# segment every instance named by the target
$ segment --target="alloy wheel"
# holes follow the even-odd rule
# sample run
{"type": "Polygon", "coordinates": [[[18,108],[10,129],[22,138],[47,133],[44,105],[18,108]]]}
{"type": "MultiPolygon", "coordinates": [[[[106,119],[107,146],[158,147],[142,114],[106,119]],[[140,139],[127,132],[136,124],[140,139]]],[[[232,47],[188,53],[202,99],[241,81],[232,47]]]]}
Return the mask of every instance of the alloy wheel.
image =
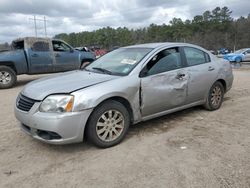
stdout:
{"type": "Polygon", "coordinates": [[[96,131],[97,135],[102,141],[109,142],[116,140],[121,134],[123,132],[125,120],[124,122],[124,116],[119,111],[115,110],[108,110],[101,115],[97,122],[96,127],[96,131]]]}
{"type": "Polygon", "coordinates": [[[11,76],[10,73],[9,73],[5,71],[1,71],[0,74],[0,83],[4,84],[8,84],[11,80],[11,76]]]}
{"type": "Polygon", "coordinates": [[[222,92],[220,87],[218,86],[217,86],[213,88],[211,96],[211,101],[212,105],[217,106],[219,105],[222,99],[222,92]]]}

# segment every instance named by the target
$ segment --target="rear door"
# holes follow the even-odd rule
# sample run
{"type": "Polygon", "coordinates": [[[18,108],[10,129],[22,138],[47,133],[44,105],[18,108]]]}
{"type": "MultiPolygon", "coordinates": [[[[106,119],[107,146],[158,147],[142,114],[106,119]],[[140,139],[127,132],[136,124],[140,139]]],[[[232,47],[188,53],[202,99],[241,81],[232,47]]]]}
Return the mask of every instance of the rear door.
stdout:
{"type": "Polygon", "coordinates": [[[187,90],[188,76],[186,72],[183,68],[180,52],[178,47],[174,48],[170,48],[163,50],[154,56],[146,65],[143,69],[140,75],[141,79],[141,111],[144,118],[151,115],[163,112],[172,108],[180,106],[184,104],[187,96],[187,90]]]}
{"type": "Polygon", "coordinates": [[[50,42],[48,40],[44,39],[45,40],[39,39],[39,41],[34,41],[30,48],[28,50],[28,55],[29,69],[29,73],[46,73],[53,72],[54,70],[53,61],[53,57],[52,50],[50,46],[50,42]]]}
{"type": "Polygon", "coordinates": [[[54,53],[55,59],[55,68],[57,72],[63,71],[67,71],[74,70],[80,68],[80,52],[74,49],[65,43],[61,41],[52,41],[54,53]]]}
{"type": "Polygon", "coordinates": [[[187,67],[186,70],[188,73],[189,77],[188,90],[188,94],[186,103],[188,104],[201,101],[204,100],[211,86],[216,79],[217,75],[218,69],[216,65],[217,61],[212,63],[209,54],[199,49],[192,47],[183,47],[182,53],[185,58],[185,62],[187,67]]]}

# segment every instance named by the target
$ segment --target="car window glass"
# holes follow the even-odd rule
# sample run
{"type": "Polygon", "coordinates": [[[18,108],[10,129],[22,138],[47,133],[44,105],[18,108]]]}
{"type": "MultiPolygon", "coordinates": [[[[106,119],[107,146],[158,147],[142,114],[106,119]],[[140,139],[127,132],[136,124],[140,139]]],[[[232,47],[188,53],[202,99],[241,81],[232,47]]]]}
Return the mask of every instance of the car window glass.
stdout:
{"type": "Polygon", "coordinates": [[[49,51],[49,43],[48,42],[38,41],[39,42],[35,42],[32,47],[32,51],[41,51],[41,52],[45,51],[49,51]]]}
{"type": "Polygon", "coordinates": [[[15,50],[24,49],[24,41],[23,40],[21,41],[16,41],[12,42],[12,48],[15,50]]]}
{"type": "Polygon", "coordinates": [[[179,49],[177,48],[170,48],[172,49],[167,49],[160,52],[151,59],[148,63],[146,67],[147,71],[147,75],[151,75],[160,73],[168,71],[177,69],[182,67],[180,55],[179,49]]]}
{"type": "Polygon", "coordinates": [[[184,52],[186,57],[187,63],[190,66],[202,64],[210,61],[208,60],[210,59],[206,59],[209,57],[207,54],[207,58],[204,52],[198,49],[190,47],[184,47],[184,52]]]}
{"type": "Polygon", "coordinates": [[[137,64],[153,49],[149,48],[120,48],[116,50],[115,50],[104,55],[86,67],[86,70],[92,71],[96,71],[96,68],[101,69],[99,68],[107,70],[113,74],[122,75],[126,75],[131,72],[133,68],[137,66],[137,64]]]}
{"type": "Polygon", "coordinates": [[[53,47],[54,51],[70,51],[71,50],[69,46],[62,42],[58,41],[53,41],[53,47]]]}
{"type": "Polygon", "coordinates": [[[210,56],[206,53],[204,52],[206,62],[210,62],[211,61],[210,56]]]}

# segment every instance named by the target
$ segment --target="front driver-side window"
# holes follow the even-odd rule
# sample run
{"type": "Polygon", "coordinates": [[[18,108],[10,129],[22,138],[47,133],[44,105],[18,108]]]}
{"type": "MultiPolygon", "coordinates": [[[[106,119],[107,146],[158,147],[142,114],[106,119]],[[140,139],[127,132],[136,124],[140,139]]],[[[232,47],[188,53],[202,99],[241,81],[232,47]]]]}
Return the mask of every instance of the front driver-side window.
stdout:
{"type": "Polygon", "coordinates": [[[60,41],[53,41],[53,47],[54,51],[70,51],[71,49],[69,46],[60,41]]]}
{"type": "Polygon", "coordinates": [[[148,63],[146,67],[145,67],[147,71],[147,75],[151,75],[160,73],[177,69],[182,67],[180,55],[179,48],[170,48],[160,52],[151,59],[148,63]]]}

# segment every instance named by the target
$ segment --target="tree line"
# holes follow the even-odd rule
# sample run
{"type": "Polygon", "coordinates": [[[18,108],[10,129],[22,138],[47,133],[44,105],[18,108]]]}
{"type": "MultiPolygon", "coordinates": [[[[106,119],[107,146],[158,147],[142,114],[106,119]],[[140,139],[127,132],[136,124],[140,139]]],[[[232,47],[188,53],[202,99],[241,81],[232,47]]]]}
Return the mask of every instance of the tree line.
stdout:
{"type": "Polygon", "coordinates": [[[207,10],[201,15],[195,15],[192,20],[187,19],[185,21],[179,18],[174,18],[167,24],[158,25],[154,24],[144,28],[133,29],[129,29],[125,27],[114,28],[108,27],[102,28],[91,32],[87,31],[76,33],[72,33],[68,34],[64,33],[59,34],[53,37],[64,40],[73,46],[98,46],[104,48],[111,49],[116,46],[123,46],[135,44],[154,42],[186,42],[199,45],[211,50],[216,50],[223,47],[228,48],[232,50],[246,47],[250,47],[250,14],[246,17],[241,17],[237,19],[233,19],[231,15],[232,11],[227,7],[217,7],[211,11],[207,10]]]}
{"type": "MultiPolygon", "coordinates": [[[[211,50],[217,50],[223,47],[228,48],[232,50],[241,48],[250,47],[250,14],[246,17],[241,16],[240,18],[234,19],[232,17],[232,11],[227,7],[217,7],[211,11],[207,10],[203,14],[194,16],[192,19],[183,20],[180,18],[174,18],[167,24],[158,25],[152,24],[147,27],[135,29],[131,29],[124,27],[120,27],[116,28],[106,27],[93,31],[84,31],[76,33],[63,33],[55,35],[54,38],[61,39],[75,47],[84,46],[97,46],[102,48],[111,49],[118,46],[124,46],[143,43],[158,42],[186,42],[199,45],[211,50]]],[[[0,45],[0,50],[7,47],[7,43],[0,45]]]]}

